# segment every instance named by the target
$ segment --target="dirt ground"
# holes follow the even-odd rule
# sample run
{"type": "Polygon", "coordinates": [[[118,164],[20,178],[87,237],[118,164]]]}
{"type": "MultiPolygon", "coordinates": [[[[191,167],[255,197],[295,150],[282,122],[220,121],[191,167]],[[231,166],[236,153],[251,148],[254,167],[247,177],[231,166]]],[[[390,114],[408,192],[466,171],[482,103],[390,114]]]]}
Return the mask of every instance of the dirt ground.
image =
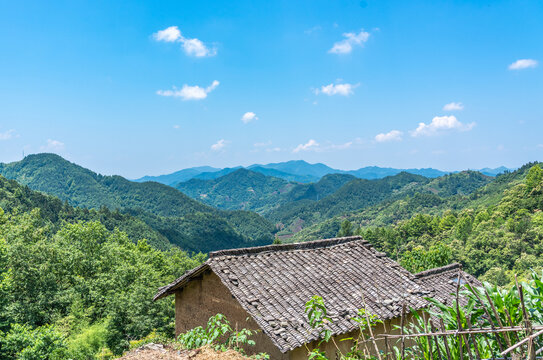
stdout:
{"type": "Polygon", "coordinates": [[[207,360],[211,359],[226,360],[246,360],[250,359],[232,350],[225,352],[218,352],[210,348],[206,347],[194,350],[176,350],[160,344],[147,344],[126,354],[117,360],[207,360]]]}

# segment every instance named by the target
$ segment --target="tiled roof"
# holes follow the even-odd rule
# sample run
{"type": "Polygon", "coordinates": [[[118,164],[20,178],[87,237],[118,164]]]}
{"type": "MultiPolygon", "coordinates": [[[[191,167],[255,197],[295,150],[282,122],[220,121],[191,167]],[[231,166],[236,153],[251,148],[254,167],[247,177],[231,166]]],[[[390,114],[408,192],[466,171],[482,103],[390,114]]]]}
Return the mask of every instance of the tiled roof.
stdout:
{"type": "MultiPolygon", "coordinates": [[[[460,263],[454,263],[445,266],[428,270],[415,274],[415,277],[419,283],[428,288],[436,290],[434,297],[437,300],[447,305],[452,305],[456,293],[457,283],[459,280],[461,286],[465,284],[466,281],[472,285],[478,287],[482,286],[482,283],[477,279],[471,275],[463,271],[460,263]],[[459,273],[460,271],[462,275],[458,281],[459,273]]],[[[467,298],[463,297],[459,297],[459,302],[462,306],[467,305],[467,298]]]]}
{"type": "Polygon", "coordinates": [[[213,252],[204,264],[188,272],[171,284],[160,289],[154,299],[158,299],[173,293],[184,286],[194,277],[210,269],[217,275],[241,305],[283,353],[319,338],[319,332],[311,330],[304,312],[305,303],[314,295],[322,296],[333,322],[328,326],[334,335],[349,332],[357,328],[357,323],[351,319],[363,305],[362,294],[368,311],[382,319],[388,319],[400,316],[403,301],[410,308],[418,309],[428,305],[424,297],[433,295],[433,291],[420,284],[414,276],[382,253],[377,252],[367,241],[358,236],[330,239],[294,244],[277,245],[213,252]]]}

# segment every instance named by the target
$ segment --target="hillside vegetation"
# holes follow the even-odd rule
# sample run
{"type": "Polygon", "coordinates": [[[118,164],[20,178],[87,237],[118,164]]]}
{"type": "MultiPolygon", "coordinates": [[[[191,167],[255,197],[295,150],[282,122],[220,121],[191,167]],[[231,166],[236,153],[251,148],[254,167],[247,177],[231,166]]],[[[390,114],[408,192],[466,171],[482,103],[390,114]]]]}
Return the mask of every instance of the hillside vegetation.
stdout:
{"type": "Polygon", "coordinates": [[[128,215],[110,211],[106,208],[95,210],[74,208],[56,198],[38,193],[0,176],[0,359],[92,359],[100,353],[106,359],[127,349],[130,340],[144,337],[154,330],[172,336],[174,312],[170,302],[152,302],[156,288],[170,282],[205,259],[203,254],[191,256],[175,246],[163,251],[153,248],[145,238],[168,242],[142,221],[128,215]]]}
{"type": "Polygon", "coordinates": [[[543,268],[543,170],[537,165],[529,164],[516,171],[499,176],[494,181],[466,196],[460,195],[444,198],[431,194],[418,194],[399,200],[378,205],[361,211],[330,219],[303,230],[288,241],[303,241],[338,235],[361,234],[378,248],[397,260],[410,271],[416,272],[457,261],[463,264],[468,272],[482,279],[502,286],[513,281],[514,274],[528,274],[531,269],[543,268]]]}
{"type": "Polygon", "coordinates": [[[0,164],[0,174],[26,185],[32,189],[44,192],[56,196],[74,206],[98,209],[105,207],[109,209],[128,213],[142,221],[171,243],[189,251],[209,251],[227,248],[266,244],[273,241],[274,226],[254,213],[234,213],[222,212],[192,199],[174,188],[154,182],[138,183],[129,181],[119,176],[102,176],[65,160],[59,156],[52,154],[28,155],[24,160],[8,164],[0,164]],[[237,223],[235,228],[231,222],[237,223]]]}

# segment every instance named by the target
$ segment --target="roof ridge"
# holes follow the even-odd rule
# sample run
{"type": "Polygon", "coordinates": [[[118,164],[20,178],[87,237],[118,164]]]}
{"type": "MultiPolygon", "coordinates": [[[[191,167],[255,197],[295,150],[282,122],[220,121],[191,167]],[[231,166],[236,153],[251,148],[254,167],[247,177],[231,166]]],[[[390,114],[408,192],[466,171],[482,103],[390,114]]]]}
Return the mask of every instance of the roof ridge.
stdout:
{"type": "Polygon", "coordinates": [[[282,244],[261,246],[215,251],[209,253],[209,259],[224,256],[233,256],[253,254],[271,251],[275,252],[280,251],[299,250],[323,248],[360,240],[365,241],[362,236],[351,236],[347,237],[340,237],[303,242],[298,243],[282,244]]]}
{"type": "Polygon", "coordinates": [[[427,270],[414,274],[415,278],[421,278],[437,274],[440,274],[447,271],[458,269],[462,269],[462,265],[458,262],[454,262],[454,263],[439,267],[427,270]]]}

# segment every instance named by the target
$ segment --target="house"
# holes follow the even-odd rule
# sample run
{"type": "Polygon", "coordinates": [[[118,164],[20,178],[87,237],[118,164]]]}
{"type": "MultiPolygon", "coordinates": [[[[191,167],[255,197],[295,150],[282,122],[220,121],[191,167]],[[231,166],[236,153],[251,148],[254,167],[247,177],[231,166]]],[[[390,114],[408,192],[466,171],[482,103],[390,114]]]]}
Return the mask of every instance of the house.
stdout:
{"type": "MultiPolygon", "coordinates": [[[[204,326],[210,316],[222,312],[236,328],[260,330],[255,339],[256,345],[251,351],[268,353],[272,359],[307,359],[307,349],[316,346],[320,336],[318,331],[311,328],[304,312],[306,302],[314,295],[322,296],[332,321],[329,327],[336,340],[357,335],[358,324],[351,319],[365,303],[368,312],[377,316],[384,322],[375,328],[374,333],[393,332],[394,325],[399,325],[403,304],[412,309],[421,309],[429,305],[424,297],[434,297],[441,301],[451,300],[450,293],[455,291],[460,267],[456,264],[415,274],[411,274],[397,263],[374,249],[371,244],[360,237],[355,236],[298,243],[218,251],[210,253],[207,261],[158,291],[155,300],[175,294],[176,335],[198,326],[204,326]]],[[[330,343],[324,350],[333,356],[335,350],[330,343]]],[[[350,347],[349,341],[337,342],[341,347],[350,347]]],[[[467,273],[463,275],[474,281],[467,273]]]]}

